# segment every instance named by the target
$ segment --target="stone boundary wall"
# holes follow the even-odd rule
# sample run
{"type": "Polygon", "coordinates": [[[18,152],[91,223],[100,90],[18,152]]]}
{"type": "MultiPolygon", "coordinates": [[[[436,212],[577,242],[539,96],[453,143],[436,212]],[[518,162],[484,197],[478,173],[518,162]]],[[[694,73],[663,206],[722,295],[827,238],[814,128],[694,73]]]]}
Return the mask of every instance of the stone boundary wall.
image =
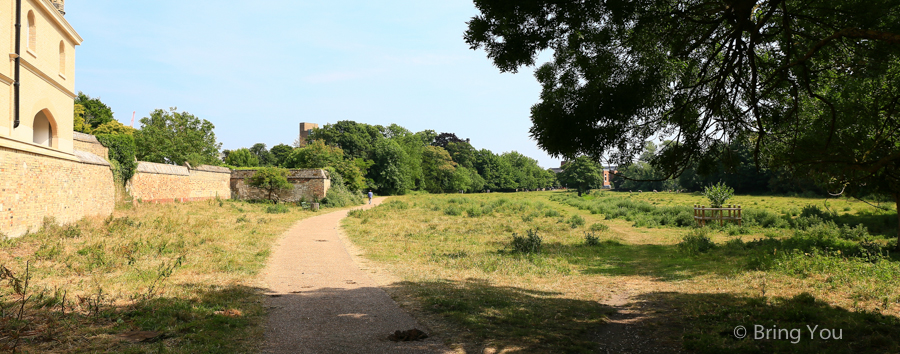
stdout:
{"type": "Polygon", "coordinates": [[[109,163],[104,159],[90,152],[82,151],[74,151],[81,162],[77,162],[53,157],[0,147],[0,233],[8,237],[16,237],[39,230],[45,217],[51,217],[63,224],[75,222],[86,216],[107,216],[112,213],[115,205],[115,184],[109,163]]]}
{"type": "Polygon", "coordinates": [[[193,168],[189,166],[179,166],[147,162],[139,162],[134,176],[128,182],[126,187],[134,199],[144,202],[153,202],[157,203],[177,201],[181,202],[205,200],[217,198],[230,199],[231,195],[229,185],[231,170],[227,168],[203,165],[193,168]]]}
{"type": "Polygon", "coordinates": [[[73,138],[74,142],[74,149],[91,153],[100,157],[108,161],[108,149],[101,144],[94,135],[87,134],[78,132],[74,132],[73,138]]]}
{"type": "MultiPolygon", "coordinates": [[[[293,189],[278,193],[278,199],[285,202],[317,201],[323,199],[326,195],[327,191],[330,187],[330,180],[325,170],[319,169],[303,169],[299,170],[288,170],[288,181],[295,186],[293,189]]],[[[257,170],[234,170],[231,176],[231,184],[232,198],[245,200],[262,199],[268,199],[268,194],[266,191],[247,185],[246,180],[254,174],[257,170]]]]}

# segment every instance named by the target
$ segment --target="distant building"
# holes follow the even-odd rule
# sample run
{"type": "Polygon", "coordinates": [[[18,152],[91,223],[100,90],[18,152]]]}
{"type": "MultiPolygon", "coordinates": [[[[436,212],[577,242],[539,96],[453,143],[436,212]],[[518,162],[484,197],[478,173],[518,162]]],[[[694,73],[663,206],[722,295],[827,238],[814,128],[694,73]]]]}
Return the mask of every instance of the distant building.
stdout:
{"type": "Polygon", "coordinates": [[[308,138],[313,129],[318,128],[318,124],[314,123],[304,123],[299,123],[299,128],[298,147],[306,146],[308,138]]]}
{"type": "MultiPolygon", "coordinates": [[[[613,175],[617,173],[617,166],[603,166],[603,184],[602,189],[612,189],[611,179],[613,175]]],[[[568,161],[562,161],[560,167],[561,168],[549,168],[550,171],[558,174],[562,172],[565,165],[568,164],[568,161]]]]}

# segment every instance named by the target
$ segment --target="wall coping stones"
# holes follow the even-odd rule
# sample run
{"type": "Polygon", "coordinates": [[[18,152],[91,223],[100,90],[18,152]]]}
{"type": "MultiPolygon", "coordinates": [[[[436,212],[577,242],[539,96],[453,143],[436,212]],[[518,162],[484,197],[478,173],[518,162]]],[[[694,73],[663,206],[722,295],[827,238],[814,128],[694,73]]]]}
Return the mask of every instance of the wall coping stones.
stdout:
{"type": "Polygon", "coordinates": [[[138,172],[147,173],[159,174],[174,175],[189,176],[190,175],[189,171],[187,167],[181,166],[162,164],[149,162],[139,161],[136,171],[138,172]]]}
{"type": "Polygon", "coordinates": [[[97,140],[96,136],[79,132],[73,132],[73,139],[79,141],[91,143],[99,144],[101,143],[97,140]]]}
{"type": "Polygon", "coordinates": [[[79,150],[74,150],[74,154],[82,163],[95,165],[110,166],[110,163],[104,159],[92,153],[79,150]]]}
{"type": "Polygon", "coordinates": [[[198,171],[218,173],[224,173],[231,174],[232,170],[228,168],[224,167],[208,165],[201,165],[199,166],[193,167],[192,170],[198,171]]]}
{"type": "MultiPolygon", "coordinates": [[[[289,169],[287,178],[290,180],[293,179],[328,179],[326,171],[322,169],[289,169]]],[[[231,177],[233,179],[244,179],[252,177],[255,174],[256,170],[233,170],[231,177]]]]}

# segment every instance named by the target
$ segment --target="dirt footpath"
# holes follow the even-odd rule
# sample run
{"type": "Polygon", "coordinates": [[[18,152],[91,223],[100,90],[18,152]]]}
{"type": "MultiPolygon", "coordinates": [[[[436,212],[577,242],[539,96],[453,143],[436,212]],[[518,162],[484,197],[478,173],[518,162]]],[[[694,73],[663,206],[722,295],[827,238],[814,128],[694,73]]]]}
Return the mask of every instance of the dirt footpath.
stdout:
{"type": "MultiPolygon", "coordinates": [[[[404,311],[362,270],[347,251],[339,236],[340,220],[348,215],[346,210],[322,215],[300,221],[296,224],[277,241],[262,276],[268,291],[266,305],[269,312],[265,330],[265,353],[440,353],[451,352],[435,338],[408,342],[389,342],[388,336],[398,330],[404,331],[415,328],[430,332],[404,311]]],[[[375,198],[374,205],[380,204],[385,198],[375,198]]]]}

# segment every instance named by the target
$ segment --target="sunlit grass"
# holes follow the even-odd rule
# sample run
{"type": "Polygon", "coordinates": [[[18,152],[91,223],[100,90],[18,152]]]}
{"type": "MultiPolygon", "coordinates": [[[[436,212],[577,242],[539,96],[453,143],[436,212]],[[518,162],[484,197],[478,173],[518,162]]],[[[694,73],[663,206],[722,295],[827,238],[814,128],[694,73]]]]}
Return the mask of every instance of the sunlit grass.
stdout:
{"type": "MultiPolygon", "coordinates": [[[[264,265],[274,240],[296,221],[316,214],[291,206],[286,213],[267,213],[267,204],[211,200],[203,202],[140,205],[130,208],[118,208],[110,218],[89,218],[68,226],[59,226],[49,219],[41,230],[19,238],[4,241],[0,247],[0,263],[24,284],[27,265],[29,278],[23,319],[3,322],[0,344],[9,347],[15,344],[18,350],[37,352],[79,353],[92,351],[137,353],[162,351],[180,353],[213,352],[256,352],[261,337],[262,299],[254,277],[264,265]],[[151,331],[159,335],[150,343],[131,343],[118,336],[129,331],[151,331]]],[[[22,296],[17,294],[10,279],[6,279],[0,295],[4,308],[3,319],[17,318],[22,296]]]]}
{"type": "MultiPolygon", "coordinates": [[[[679,329],[668,332],[672,341],[690,349],[706,343],[722,350],[740,348],[766,351],[767,344],[743,343],[737,347],[710,337],[744,322],[729,320],[693,322],[715,308],[732,313],[754,312],[747,320],[800,325],[803,319],[783,318],[783,311],[822,311],[834,314],[834,320],[823,319],[823,325],[855,325],[854,331],[878,330],[900,335],[896,327],[868,324],[870,313],[886,317],[878,323],[897,323],[900,300],[896,279],[900,278],[900,262],[891,257],[870,261],[834,249],[809,252],[793,248],[819,244],[855,246],[851,241],[794,241],[794,230],[756,227],[730,233],[728,228],[707,232],[713,248],[691,253],[678,245],[691,227],[634,227],[632,221],[613,219],[552,201],[550,196],[564,193],[531,193],[392,197],[390,202],[369,211],[353,212],[344,224],[352,240],[364,250],[367,257],[380,262],[404,281],[397,286],[397,296],[413,299],[419,315],[449,324],[453,345],[467,347],[519,348],[525,352],[586,352],[597,348],[592,338],[603,329],[603,317],[614,310],[602,304],[628,304],[650,313],[664,313],[646,321],[679,329]],[[510,245],[514,234],[523,235],[535,229],[543,241],[540,254],[514,253],[510,245]],[[519,318],[511,309],[529,313],[532,318],[519,318]],[[506,298],[502,305],[480,305],[493,303],[506,298]],[[586,241],[589,233],[596,241],[586,241]]],[[[792,208],[822,202],[803,198],[742,196],[738,202],[761,208],[792,208]]],[[[701,204],[696,196],[677,194],[631,195],[662,205],[701,204]]],[[[849,338],[847,348],[855,348],[864,343],[877,343],[876,350],[896,350],[900,341],[881,335],[849,338]]],[[[848,201],[853,204],[846,215],[888,213],[848,201]]],[[[822,342],[790,347],[801,352],[823,352],[822,342]]],[[[629,197],[627,193],[606,193],[606,197],[629,197]]]]}

